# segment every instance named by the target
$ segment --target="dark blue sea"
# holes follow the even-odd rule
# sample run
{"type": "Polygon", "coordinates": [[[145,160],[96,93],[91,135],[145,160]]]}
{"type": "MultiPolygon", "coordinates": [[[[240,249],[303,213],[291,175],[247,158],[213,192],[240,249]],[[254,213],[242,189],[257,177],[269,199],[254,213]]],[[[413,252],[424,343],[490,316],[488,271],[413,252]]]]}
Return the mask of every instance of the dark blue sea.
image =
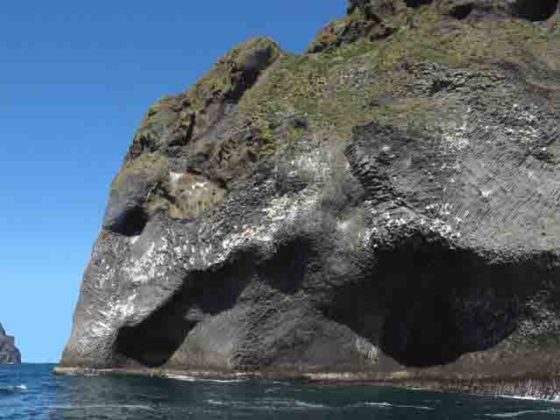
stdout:
{"type": "Polygon", "coordinates": [[[344,386],[248,381],[242,382],[177,380],[131,377],[58,377],[51,373],[53,365],[33,365],[0,367],[0,419],[258,419],[372,419],[376,420],[395,419],[447,419],[451,420],[474,419],[560,419],[560,403],[502,398],[489,398],[450,394],[408,391],[368,386],[344,386]]]}

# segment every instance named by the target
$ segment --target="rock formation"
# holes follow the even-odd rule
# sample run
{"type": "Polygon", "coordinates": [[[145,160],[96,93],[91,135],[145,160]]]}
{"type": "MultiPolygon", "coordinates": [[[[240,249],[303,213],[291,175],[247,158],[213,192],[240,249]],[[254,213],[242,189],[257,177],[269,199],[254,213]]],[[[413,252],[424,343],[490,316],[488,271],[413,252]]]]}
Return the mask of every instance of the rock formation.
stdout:
{"type": "Polygon", "coordinates": [[[5,330],[0,323],[0,365],[11,364],[21,364],[21,356],[19,350],[15,346],[15,339],[11,336],[7,336],[5,330]]]}
{"type": "Polygon", "coordinates": [[[346,373],[351,377],[387,381],[473,384],[544,378],[552,384],[560,370],[560,39],[558,0],[350,0],[347,16],[326,26],[303,55],[288,55],[269,39],[254,39],[229,52],[190,91],[163,99],[149,110],[114,181],[102,231],[86,271],[72,333],[61,362],[61,368],[150,368],[219,374],[248,373],[324,377],[346,373]]]}

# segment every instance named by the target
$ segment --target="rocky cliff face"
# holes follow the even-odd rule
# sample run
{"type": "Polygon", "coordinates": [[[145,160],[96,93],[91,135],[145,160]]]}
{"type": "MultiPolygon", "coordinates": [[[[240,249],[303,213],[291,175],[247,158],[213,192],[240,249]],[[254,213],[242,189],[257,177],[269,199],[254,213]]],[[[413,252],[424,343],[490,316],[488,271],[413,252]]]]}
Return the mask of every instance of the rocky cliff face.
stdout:
{"type": "Polygon", "coordinates": [[[15,346],[15,339],[11,336],[7,336],[5,330],[0,323],[0,365],[11,364],[17,364],[21,363],[21,356],[19,350],[15,346]]]}
{"type": "Polygon", "coordinates": [[[60,366],[90,368],[152,368],[221,373],[250,372],[297,375],[351,372],[353,376],[396,381],[459,381],[554,377],[560,370],[560,56],[558,0],[350,0],[348,16],[325,27],[303,56],[287,55],[270,39],[251,40],[226,55],[188,92],[161,100],[148,111],[112,188],[104,224],[85,275],[73,329],[60,366]]]}

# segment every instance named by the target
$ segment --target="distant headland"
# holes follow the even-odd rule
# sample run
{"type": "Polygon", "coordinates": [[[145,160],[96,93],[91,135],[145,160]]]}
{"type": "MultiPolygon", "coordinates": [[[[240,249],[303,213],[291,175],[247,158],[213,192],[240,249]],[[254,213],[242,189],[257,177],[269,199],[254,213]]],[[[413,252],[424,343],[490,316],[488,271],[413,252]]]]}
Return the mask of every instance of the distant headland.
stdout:
{"type": "Polygon", "coordinates": [[[15,337],[7,335],[1,323],[0,326],[0,365],[11,364],[21,364],[21,355],[20,351],[16,348],[15,343],[15,337]]]}

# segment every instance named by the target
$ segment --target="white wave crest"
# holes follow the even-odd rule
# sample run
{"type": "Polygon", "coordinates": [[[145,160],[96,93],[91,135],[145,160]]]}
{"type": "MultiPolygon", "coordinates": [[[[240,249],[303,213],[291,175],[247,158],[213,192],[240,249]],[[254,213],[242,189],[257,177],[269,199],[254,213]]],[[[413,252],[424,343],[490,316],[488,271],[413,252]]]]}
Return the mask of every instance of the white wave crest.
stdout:
{"type": "Polygon", "coordinates": [[[9,386],[0,386],[0,393],[10,393],[21,392],[25,392],[28,390],[27,386],[22,384],[23,385],[9,386]]]}
{"type": "Polygon", "coordinates": [[[221,383],[238,383],[245,381],[242,379],[218,379],[200,378],[191,376],[183,375],[168,374],[164,376],[168,379],[186,382],[198,382],[221,383]]]}
{"type": "Polygon", "coordinates": [[[303,401],[295,400],[294,403],[297,407],[313,409],[321,409],[328,408],[327,406],[322,404],[305,402],[303,401]]]}
{"type": "Polygon", "coordinates": [[[114,409],[135,410],[154,411],[154,408],[144,405],[55,405],[53,406],[49,406],[49,409],[54,410],[81,410],[104,409],[114,409]]]}
{"type": "Polygon", "coordinates": [[[514,418],[524,416],[530,414],[539,414],[552,415],[556,415],[560,414],[560,410],[554,409],[550,409],[546,410],[529,410],[513,412],[506,413],[486,414],[485,417],[498,418],[514,418]]]}
{"type": "Polygon", "coordinates": [[[433,407],[423,406],[411,405],[407,405],[393,404],[386,402],[365,402],[355,405],[356,406],[377,407],[391,409],[389,408],[411,409],[429,411],[433,411],[434,409],[433,407]]]}

